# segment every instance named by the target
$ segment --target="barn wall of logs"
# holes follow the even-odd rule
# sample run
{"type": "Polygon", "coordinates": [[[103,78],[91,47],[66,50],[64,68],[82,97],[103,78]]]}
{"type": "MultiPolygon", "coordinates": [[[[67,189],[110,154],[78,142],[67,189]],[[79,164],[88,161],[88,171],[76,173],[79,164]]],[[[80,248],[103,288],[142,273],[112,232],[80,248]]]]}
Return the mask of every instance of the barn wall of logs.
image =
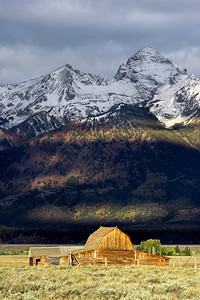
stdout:
{"type": "MultiPolygon", "coordinates": [[[[93,251],[88,251],[77,253],[74,254],[78,261],[80,265],[85,265],[104,264],[108,265],[117,264],[122,264],[131,265],[135,264],[144,265],[156,265],[161,266],[168,265],[169,263],[169,259],[163,257],[150,254],[144,253],[137,251],[124,251],[96,250],[91,250],[93,251]]],[[[60,264],[69,264],[69,256],[65,256],[60,259],[60,264]]]]}
{"type": "Polygon", "coordinates": [[[32,258],[30,258],[30,265],[35,265],[42,266],[49,265],[49,257],[47,256],[36,256],[32,258]]]}

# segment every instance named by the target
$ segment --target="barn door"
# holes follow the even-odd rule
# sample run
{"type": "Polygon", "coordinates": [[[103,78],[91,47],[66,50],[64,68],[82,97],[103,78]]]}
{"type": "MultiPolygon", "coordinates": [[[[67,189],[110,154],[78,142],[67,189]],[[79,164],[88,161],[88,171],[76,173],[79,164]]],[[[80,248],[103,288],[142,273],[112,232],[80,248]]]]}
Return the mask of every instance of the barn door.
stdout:
{"type": "Polygon", "coordinates": [[[54,257],[49,257],[49,265],[60,265],[60,258],[54,257]]]}

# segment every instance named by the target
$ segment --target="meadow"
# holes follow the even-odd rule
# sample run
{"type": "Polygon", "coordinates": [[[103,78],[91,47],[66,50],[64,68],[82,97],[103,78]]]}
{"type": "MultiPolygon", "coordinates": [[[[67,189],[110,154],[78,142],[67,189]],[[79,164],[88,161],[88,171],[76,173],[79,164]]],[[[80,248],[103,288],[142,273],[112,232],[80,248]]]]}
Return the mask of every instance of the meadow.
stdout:
{"type": "Polygon", "coordinates": [[[28,256],[26,255],[0,255],[0,267],[4,266],[8,267],[7,266],[17,267],[15,266],[28,266],[29,264],[28,256]]]}
{"type": "Polygon", "coordinates": [[[35,267],[29,267],[27,257],[20,257],[16,256],[12,258],[12,266],[5,263],[9,261],[9,257],[1,257],[0,274],[0,299],[16,300],[25,299],[30,299],[34,300],[39,299],[128,299],[151,299],[164,300],[169,299],[173,300],[180,299],[200,299],[200,269],[177,267],[167,266],[169,267],[143,266],[124,266],[120,265],[112,266],[81,266],[77,267],[61,266],[35,267]]]}

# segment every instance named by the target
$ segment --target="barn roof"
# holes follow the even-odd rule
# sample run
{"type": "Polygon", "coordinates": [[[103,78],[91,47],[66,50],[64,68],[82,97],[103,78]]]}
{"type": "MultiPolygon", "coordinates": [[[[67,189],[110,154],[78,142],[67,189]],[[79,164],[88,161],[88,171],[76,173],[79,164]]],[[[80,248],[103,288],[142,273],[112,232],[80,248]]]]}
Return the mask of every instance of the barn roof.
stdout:
{"type": "Polygon", "coordinates": [[[29,257],[40,256],[44,256],[55,255],[60,254],[60,250],[59,247],[31,247],[29,251],[29,257]]]}
{"type": "Polygon", "coordinates": [[[99,244],[104,236],[116,228],[117,227],[104,227],[100,226],[100,228],[90,235],[84,247],[84,249],[90,250],[95,249],[97,249],[99,245],[99,244]]]}
{"type": "Polygon", "coordinates": [[[56,258],[61,257],[67,257],[70,253],[75,255],[81,253],[92,251],[93,250],[89,250],[82,248],[78,249],[77,249],[70,251],[65,252],[58,254],[50,255],[50,257],[58,257],[56,258]]]}
{"type": "Polygon", "coordinates": [[[40,256],[45,256],[58,255],[64,253],[65,253],[70,250],[69,246],[59,246],[57,247],[31,247],[29,251],[29,257],[40,256]]]}

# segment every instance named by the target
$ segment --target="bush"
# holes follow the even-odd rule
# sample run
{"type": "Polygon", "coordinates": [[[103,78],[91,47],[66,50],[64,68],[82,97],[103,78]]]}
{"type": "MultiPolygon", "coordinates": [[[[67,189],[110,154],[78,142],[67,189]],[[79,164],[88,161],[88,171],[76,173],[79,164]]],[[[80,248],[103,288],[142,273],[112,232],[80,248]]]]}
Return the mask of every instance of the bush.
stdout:
{"type": "Polygon", "coordinates": [[[192,254],[192,253],[189,247],[186,247],[184,251],[182,253],[186,256],[191,256],[192,254]]]}
{"type": "Polygon", "coordinates": [[[162,246],[161,249],[161,255],[165,255],[172,256],[176,255],[176,253],[175,249],[170,247],[166,247],[162,246]]]}
{"type": "Polygon", "coordinates": [[[146,241],[142,241],[140,244],[140,251],[148,253],[153,253],[153,247],[155,250],[155,254],[158,254],[159,255],[161,251],[161,245],[160,240],[154,239],[150,239],[146,241]]]}
{"type": "Polygon", "coordinates": [[[176,247],[174,249],[176,253],[180,253],[181,252],[179,246],[177,244],[176,247]]]}

